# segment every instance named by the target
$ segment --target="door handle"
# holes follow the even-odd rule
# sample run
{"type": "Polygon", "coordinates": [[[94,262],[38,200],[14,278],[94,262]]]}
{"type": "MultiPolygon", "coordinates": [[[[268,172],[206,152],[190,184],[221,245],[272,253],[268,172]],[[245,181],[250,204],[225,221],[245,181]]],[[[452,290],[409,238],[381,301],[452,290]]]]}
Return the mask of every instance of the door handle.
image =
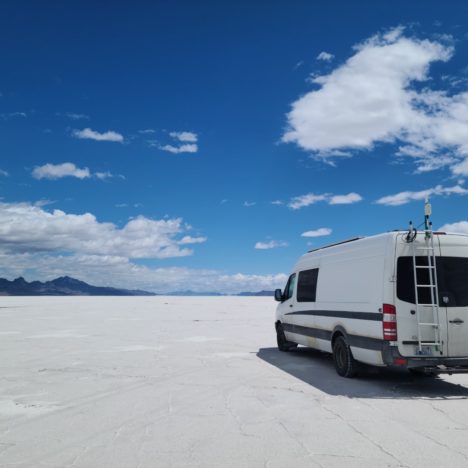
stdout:
{"type": "Polygon", "coordinates": [[[458,319],[450,320],[449,323],[457,324],[461,324],[465,322],[464,321],[460,319],[456,318],[458,319]]]}

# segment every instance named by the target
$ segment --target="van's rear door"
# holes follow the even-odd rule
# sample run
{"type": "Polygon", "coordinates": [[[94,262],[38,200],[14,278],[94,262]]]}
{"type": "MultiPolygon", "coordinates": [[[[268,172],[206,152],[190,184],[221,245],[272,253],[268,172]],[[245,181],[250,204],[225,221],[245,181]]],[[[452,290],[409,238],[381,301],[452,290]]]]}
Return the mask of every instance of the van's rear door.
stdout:
{"type": "MultiPolygon", "coordinates": [[[[418,335],[418,320],[416,311],[414,273],[412,251],[413,247],[425,248],[426,244],[423,236],[418,235],[413,246],[405,241],[403,236],[397,236],[396,255],[396,286],[395,303],[397,314],[398,351],[404,356],[414,356],[419,354],[418,335]]],[[[447,311],[441,303],[436,320],[439,324],[438,331],[442,345],[438,347],[432,346],[426,346],[422,349],[424,354],[436,357],[447,356],[448,351],[447,342],[447,311]]],[[[420,304],[431,303],[430,288],[419,287],[418,291],[419,303],[419,321],[425,323],[434,323],[433,307],[420,304]]],[[[420,329],[422,341],[434,342],[437,338],[437,330],[430,326],[424,324],[420,329]]],[[[417,284],[430,284],[428,268],[417,268],[417,284]]],[[[423,267],[428,265],[428,260],[424,250],[416,250],[418,254],[416,261],[417,265],[423,267]]],[[[434,245],[436,258],[440,255],[440,247],[437,236],[434,237],[434,245]]]]}
{"type": "Polygon", "coordinates": [[[438,263],[439,279],[440,306],[446,310],[447,318],[448,340],[448,357],[468,357],[468,237],[446,235],[448,236],[440,236],[441,242],[441,256],[438,263]]]}

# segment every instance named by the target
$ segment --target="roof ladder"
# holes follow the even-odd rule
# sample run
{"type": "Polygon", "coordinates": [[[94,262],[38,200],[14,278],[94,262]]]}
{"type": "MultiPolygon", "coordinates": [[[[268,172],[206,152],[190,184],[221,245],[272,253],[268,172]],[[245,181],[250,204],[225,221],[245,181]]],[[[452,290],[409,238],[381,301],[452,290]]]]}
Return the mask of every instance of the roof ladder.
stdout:
{"type": "MultiPolygon", "coordinates": [[[[424,354],[423,346],[433,346],[437,350],[441,343],[441,339],[439,315],[439,300],[435,251],[432,224],[428,219],[430,212],[430,204],[426,215],[424,246],[420,246],[417,242],[411,242],[413,265],[416,313],[418,333],[418,354],[424,354]],[[426,303],[419,303],[419,297],[422,293],[426,296],[423,291],[429,289],[430,293],[430,302],[426,303]],[[418,271],[427,271],[428,283],[418,283],[418,271]],[[429,306],[431,311],[428,321],[426,314],[424,320],[422,317],[422,310],[426,311],[429,306]],[[428,335],[426,331],[428,328],[433,330],[433,334],[428,335]],[[423,261],[418,262],[418,259],[427,259],[427,264],[423,261]]],[[[420,280],[422,275],[419,275],[420,280]]]]}

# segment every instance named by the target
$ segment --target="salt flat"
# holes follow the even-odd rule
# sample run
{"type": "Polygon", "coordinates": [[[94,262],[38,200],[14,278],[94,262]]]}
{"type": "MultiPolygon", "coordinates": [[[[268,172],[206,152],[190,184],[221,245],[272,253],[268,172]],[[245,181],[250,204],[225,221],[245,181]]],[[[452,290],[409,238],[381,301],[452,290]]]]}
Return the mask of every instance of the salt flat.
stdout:
{"type": "Polygon", "coordinates": [[[290,354],[276,351],[273,325],[275,304],[271,298],[214,297],[105,297],[50,297],[44,298],[1,297],[0,305],[0,467],[181,467],[185,466],[216,467],[309,467],[468,466],[468,376],[449,376],[438,379],[415,379],[404,372],[385,372],[351,380],[337,377],[330,357],[305,349],[290,354]]]}

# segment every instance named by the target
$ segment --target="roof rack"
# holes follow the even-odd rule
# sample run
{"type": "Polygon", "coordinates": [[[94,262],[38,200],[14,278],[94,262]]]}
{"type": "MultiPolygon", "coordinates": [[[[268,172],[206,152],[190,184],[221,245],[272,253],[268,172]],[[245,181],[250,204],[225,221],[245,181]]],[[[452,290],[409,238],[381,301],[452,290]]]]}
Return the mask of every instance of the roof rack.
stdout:
{"type": "Polygon", "coordinates": [[[315,249],[309,250],[308,253],[314,252],[320,250],[335,246],[363,239],[364,238],[362,235],[361,237],[357,237],[349,239],[335,243],[326,245],[315,249]]]}

